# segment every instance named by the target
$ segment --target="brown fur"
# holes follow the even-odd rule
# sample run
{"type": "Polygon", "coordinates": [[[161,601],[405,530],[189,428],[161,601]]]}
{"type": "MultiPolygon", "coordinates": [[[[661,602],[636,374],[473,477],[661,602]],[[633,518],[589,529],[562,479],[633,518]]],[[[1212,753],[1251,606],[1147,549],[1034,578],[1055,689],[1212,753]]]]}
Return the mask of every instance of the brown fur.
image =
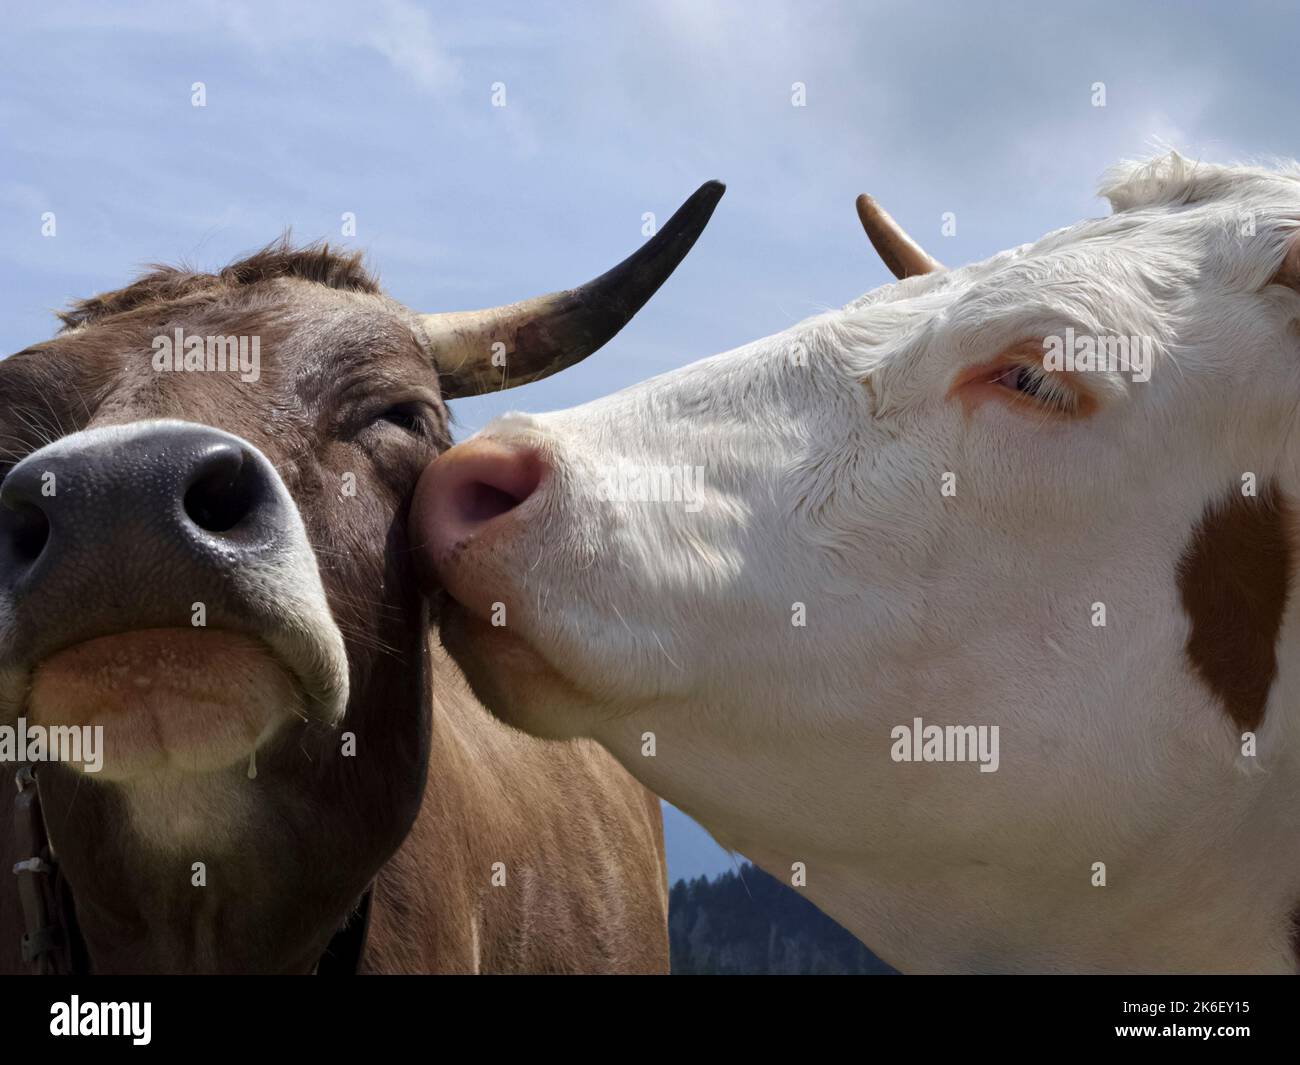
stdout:
{"type": "Polygon", "coordinates": [[[1268,695],[1277,672],[1276,645],[1288,596],[1292,569],[1289,508],[1274,483],[1264,485],[1258,497],[1246,497],[1236,491],[1206,508],[1178,564],[1178,585],[1184,609],[1193,624],[1184,650],[1197,675],[1220,700],[1229,716],[1241,730],[1255,730],[1262,722],[1268,695]]]}
{"type": "Polygon", "coordinates": [[[331,288],[376,294],[380,292],[379,284],[364,267],[361,253],[346,255],[335,252],[324,242],[295,249],[287,234],[278,241],[214,274],[208,274],[156,263],[146,275],[124,288],[75,302],[69,310],[58,314],[65,331],[88,325],[141,308],[150,308],[195,296],[212,295],[240,287],[281,278],[292,278],[319,283],[331,288]]]}
{"type": "Polygon", "coordinates": [[[1297,972],[1300,973],[1300,904],[1291,913],[1291,946],[1297,967],[1297,972]]]}
{"type": "MultiPolygon", "coordinates": [[[[259,777],[248,782],[239,767],[219,784],[255,796],[252,819],[232,840],[171,852],[140,836],[123,796],[56,764],[41,768],[47,823],[72,887],[95,971],[308,971],[368,883],[376,883],[365,972],[663,972],[667,970],[666,881],[659,803],[595,745],[535,740],[498,723],[479,706],[442,650],[412,577],[405,508],[426,461],[449,444],[448,416],[411,312],[383,296],[356,257],[339,257],[324,246],[295,251],[283,241],[214,275],[160,268],[125,289],[79,303],[66,313],[62,334],[0,363],[0,471],[52,438],[89,427],[165,416],[208,424],[237,434],[264,452],[279,471],[303,515],[336,621],[347,643],[353,698],[339,730],[296,725],[258,754],[259,777]],[[222,373],[155,373],[150,366],[151,337],[180,325],[188,334],[261,335],[263,376],[256,384],[222,373]],[[419,434],[369,427],[376,403],[401,402],[421,388],[433,394],[430,422],[419,434]],[[190,862],[208,862],[209,888],[190,887],[190,862]],[[345,472],[356,473],[357,497],[343,501],[338,487],[345,472]],[[357,737],[357,757],[340,757],[340,733],[357,737]],[[494,862],[504,864],[505,886],[492,886],[494,862]]],[[[0,879],[0,971],[26,971],[17,952],[21,925],[12,877],[0,879]]],[[[7,800],[0,821],[0,866],[9,869],[15,856],[7,800]]],[[[12,767],[0,767],[0,794],[13,796],[12,767]]]]}

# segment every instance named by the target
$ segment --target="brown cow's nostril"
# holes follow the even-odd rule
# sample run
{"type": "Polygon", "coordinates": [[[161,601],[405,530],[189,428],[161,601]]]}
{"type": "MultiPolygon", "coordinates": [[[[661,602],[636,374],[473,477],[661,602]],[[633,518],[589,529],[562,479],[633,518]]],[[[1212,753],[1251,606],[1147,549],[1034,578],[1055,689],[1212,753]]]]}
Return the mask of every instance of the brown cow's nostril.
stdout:
{"type": "Polygon", "coordinates": [[[48,518],[39,508],[21,503],[15,509],[16,513],[11,528],[11,539],[17,559],[24,562],[35,562],[43,552],[50,536],[50,528],[48,518]]]}
{"type": "Polygon", "coordinates": [[[250,512],[256,503],[258,476],[237,452],[223,451],[211,457],[212,468],[198,479],[185,493],[184,506],[186,514],[199,528],[212,533],[223,533],[235,528],[250,512]]]}

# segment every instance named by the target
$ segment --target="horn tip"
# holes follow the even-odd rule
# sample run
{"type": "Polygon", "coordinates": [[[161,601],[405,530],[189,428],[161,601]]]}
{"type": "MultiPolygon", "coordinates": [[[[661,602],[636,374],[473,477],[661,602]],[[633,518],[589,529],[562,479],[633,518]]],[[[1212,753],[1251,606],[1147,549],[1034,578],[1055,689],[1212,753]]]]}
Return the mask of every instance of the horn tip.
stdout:
{"type": "Polygon", "coordinates": [[[701,230],[711,217],[726,188],[725,184],[715,179],[703,183],[681,206],[665,228],[669,228],[677,221],[683,221],[690,227],[695,227],[701,230]]]}
{"type": "Polygon", "coordinates": [[[864,216],[868,213],[878,210],[878,205],[876,200],[869,194],[864,192],[857,196],[855,202],[855,206],[859,216],[864,216]]]}

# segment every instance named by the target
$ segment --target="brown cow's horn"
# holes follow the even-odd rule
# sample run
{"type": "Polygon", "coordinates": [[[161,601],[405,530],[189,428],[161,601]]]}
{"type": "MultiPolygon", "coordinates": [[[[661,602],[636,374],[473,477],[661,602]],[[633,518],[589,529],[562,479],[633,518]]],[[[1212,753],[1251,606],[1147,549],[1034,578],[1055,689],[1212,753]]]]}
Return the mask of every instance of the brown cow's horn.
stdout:
{"type": "Polygon", "coordinates": [[[718,181],[704,183],[644,246],[611,270],[580,287],[485,310],[422,315],[422,319],[436,356],[444,396],[450,399],[510,388],[539,380],[580,361],[609,341],[641,308],[683,260],[707,224],[726,187],[718,181]]]}
{"type": "Polygon", "coordinates": [[[881,258],[896,278],[902,279],[943,269],[942,264],[928,255],[873,198],[864,193],[856,199],[857,213],[868,236],[881,258]]]}

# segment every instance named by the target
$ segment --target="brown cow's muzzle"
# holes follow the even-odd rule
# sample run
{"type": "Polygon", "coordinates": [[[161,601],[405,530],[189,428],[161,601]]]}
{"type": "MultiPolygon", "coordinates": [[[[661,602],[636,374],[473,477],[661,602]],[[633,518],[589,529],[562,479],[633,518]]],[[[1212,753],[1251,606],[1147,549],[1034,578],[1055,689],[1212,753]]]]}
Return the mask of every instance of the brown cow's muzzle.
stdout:
{"type": "Polygon", "coordinates": [[[155,421],[85,431],[67,436],[30,455],[11,470],[0,487],[0,718],[24,715],[33,726],[103,726],[103,770],[112,779],[161,770],[207,771],[243,760],[294,716],[336,723],[347,705],[347,662],[342,637],[333,622],[301,517],[281,478],[261,452],[238,437],[196,423],[155,421]]]}

